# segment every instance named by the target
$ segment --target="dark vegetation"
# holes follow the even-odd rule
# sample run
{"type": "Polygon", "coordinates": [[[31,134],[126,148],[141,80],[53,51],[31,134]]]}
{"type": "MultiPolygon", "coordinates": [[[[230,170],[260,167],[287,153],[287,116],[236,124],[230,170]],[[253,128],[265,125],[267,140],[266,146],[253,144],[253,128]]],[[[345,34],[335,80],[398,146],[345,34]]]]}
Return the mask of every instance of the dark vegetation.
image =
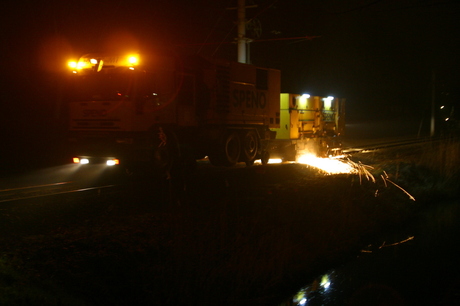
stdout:
{"type": "Polygon", "coordinates": [[[347,261],[363,248],[383,234],[403,227],[408,221],[430,209],[439,209],[443,202],[458,202],[460,158],[460,143],[453,139],[428,144],[355,155],[352,159],[374,167],[370,170],[376,179],[375,183],[361,175],[325,175],[303,165],[290,164],[258,166],[221,171],[199,171],[186,177],[185,189],[173,187],[173,182],[160,180],[142,180],[124,184],[118,193],[98,196],[77,201],[73,198],[60,197],[47,203],[34,201],[0,208],[0,305],[278,305],[306,283],[333,266],[347,261]],[[382,179],[382,174],[416,198],[413,202],[408,195],[396,186],[382,179]]]}

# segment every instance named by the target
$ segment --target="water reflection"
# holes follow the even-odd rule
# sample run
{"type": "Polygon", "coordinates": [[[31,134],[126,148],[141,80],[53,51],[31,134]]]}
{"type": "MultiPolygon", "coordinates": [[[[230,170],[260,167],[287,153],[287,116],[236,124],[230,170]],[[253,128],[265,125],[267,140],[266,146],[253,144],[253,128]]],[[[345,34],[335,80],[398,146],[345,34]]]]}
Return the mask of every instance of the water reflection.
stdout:
{"type": "Polygon", "coordinates": [[[448,223],[446,217],[460,216],[460,202],[442,208],[442,213],[436,211],[441,209],[438,205],[434,210],[424,212],[411,231],[407,231],[389,236],[361,250],[357,258],[318,277],[310,284],[302,288],[286,302],[278,306],[356,305],[460,305],[460,281],[458,277],[460,273],[460,266],[456,250],[460,249],[460,222],[448,223]]]}
{"type": "Polygon", "coordinates": [[[286,305],[306,306],[317,305],[321,305],[325,303],[333,302],[333,294],[334,289],[333,282],[336,273],[333,269],[331,271],[315,279],[312,283],[307,286],[300,289],[298,293],[293,297],[292,304],[283,304],[286,305]]]}
{"type": "MultiPolygon", "coordinates": [[[[415,236],[409,236],[408,238],[391,243],[384,241],[376,245],[371,244],[361,251],[361,255],[355,263],[348,264],[336,270],[331,270],[315,279],[312,283],[300,289],[293,297],[291,303],[286,303],[281,306],[289,306],[340,305],[376,305],[404,305],[404,301],[399,292],[390,285],[381,282],[392,283],[392,279],[385,275],[385,271],[380,271],[374,267],[367,265],[381,265],[395,256],[395,249],[389,252],[379,252],[383,249],[390,247],[395,247],[413,240],[415,236]],[[376,274],[372,277],[370,282],[367,272],[372,271],[376,274]]],[[[388,273],[392,269],[387,269],[388,273]]]]}
{"type": "Polygon", "coordinates": [[[370,279],[369,277],[361,275],[362,271],[358,270],[364,268],[353,266],[353,268],[345,267],[338,270],[332,270],[316,279],[309,285],[301,289],[292,299],[291,303],[282,304],[282,306],[289,306],[293,305],[297,306],[340,305],[348,305],[352,306],[359,305],[389,305],[393,306],[404,305],[408,305],[400,292],[401,288],[392,283],[394,280],[386,278],[389,275],[378,275],[370,279]]]}

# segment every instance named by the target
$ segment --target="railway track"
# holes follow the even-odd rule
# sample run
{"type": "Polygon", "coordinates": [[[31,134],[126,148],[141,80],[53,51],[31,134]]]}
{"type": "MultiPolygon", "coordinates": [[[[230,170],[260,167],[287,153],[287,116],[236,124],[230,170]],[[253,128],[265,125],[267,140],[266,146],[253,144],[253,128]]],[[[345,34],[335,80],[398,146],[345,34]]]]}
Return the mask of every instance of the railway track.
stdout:
{"type": "Polygon", "coordinates": [[[0,204],[15,202],[25,200],[41,199],[61,195],[69,195],[78,193],[85,194],[89,196],[94,195],[99,195],[103,192],[112,192],[116,191],[118,185],[104,185],[83,187],[74,182],[59,182],[47,184],[24,186],[4,189],[0,189],[0,204]]]}
{"type": "Polygon", "coordinates": [[[394,148],[398,147],[402,147],[419,144],[428,144],[426,143],[441,141],[439,138],[435,140],[427,138],[409,138],[405,139],[390,139],[376,140],[372,140],[367,143],[345,147],[343,150],[343,153],[348,154],[360,153],[371,152],[377,150],[394,148]]]}
{"type": "MultiPolygon", "coordinates": [[[[76,195],[89,196],[121,192],[126,185],[120,181],[115,181],[107,182],[102,181],[90,183],[81,178],[75,180],[52,182],[44,184],[29,184],[25,185],[18,181],[18,183],[9,187],[0,189],[0,205],[4,204],[26,200],[42,199],[67,195],[71,196],[76,195]]],[[[379,150],[387,149],[404,148],[410,150],[412,145],[422,145],[441,141],[443,139],[415,138],[409,139],[374,140],[367,143],[360,141],[364,144],[358,145],[355,144],[347,146],[346,144],[342,152],[346,154],[369,153],[379,150]]],[[[204,172],[211,171],[222,171],[222,169],[214,169],[207,164],[199,164],[199,168],[204,172]]]]}

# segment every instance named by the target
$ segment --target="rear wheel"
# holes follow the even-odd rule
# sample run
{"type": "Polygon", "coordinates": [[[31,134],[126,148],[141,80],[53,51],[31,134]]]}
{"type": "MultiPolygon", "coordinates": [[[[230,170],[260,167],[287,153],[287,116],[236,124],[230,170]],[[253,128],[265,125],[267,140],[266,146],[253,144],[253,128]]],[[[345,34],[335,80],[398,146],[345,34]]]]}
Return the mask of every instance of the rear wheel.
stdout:
{"type": "Polygon", "coordinates": [[[216,166],[223,166],[230,167],[235,165],[238,161],[240,156],[241,146],[240,139],[237,133],[232,131],[229,131],[223,135],[221,139],[218,143],[213,153],[209,155],[210,162],[216,166]]]}
{"type": "Polygon", "coordinates": [[[250,130],[246,132],[245,132],[243,136],[242,137],[242,149],[243,161],[247,164],[245,165],[249,166],[253,165],[255,159],[258,151],[259,149],[259,138],[255,130],[250,130]]]}

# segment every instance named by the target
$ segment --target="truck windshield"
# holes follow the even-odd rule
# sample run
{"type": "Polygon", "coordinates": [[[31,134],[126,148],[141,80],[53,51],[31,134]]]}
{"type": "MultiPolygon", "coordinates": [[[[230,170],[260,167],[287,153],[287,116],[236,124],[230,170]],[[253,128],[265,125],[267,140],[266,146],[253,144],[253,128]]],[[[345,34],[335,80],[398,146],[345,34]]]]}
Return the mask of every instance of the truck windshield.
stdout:
{"type": "Polygon", "coordinates": [[[121,69],[118,68],[94,73],[87,73],[73,76],[69,90],[66,91],[69,101],[90,101],[113,100],[132,100],[135,86],[135,72],[125,68],[121,69]]]}

